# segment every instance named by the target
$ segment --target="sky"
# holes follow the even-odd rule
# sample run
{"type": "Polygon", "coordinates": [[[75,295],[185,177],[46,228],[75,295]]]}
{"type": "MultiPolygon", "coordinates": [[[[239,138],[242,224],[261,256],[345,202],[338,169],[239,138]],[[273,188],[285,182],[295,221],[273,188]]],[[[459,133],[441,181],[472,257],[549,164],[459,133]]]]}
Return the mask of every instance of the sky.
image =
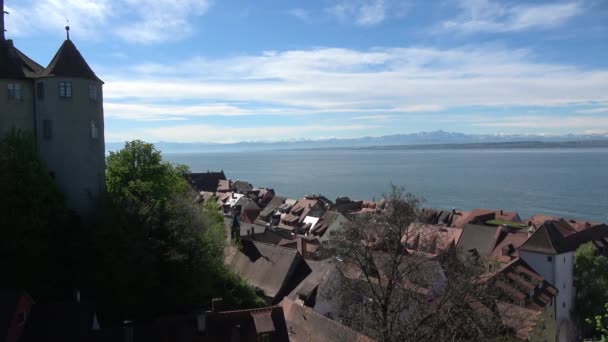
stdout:
{"type": "Polygon", "coordinates": [[[107,142],[141,139],[146,141],[207,142],[267,141],[362,137],[441,130],[476,134],[527,134],[608,133],[608,0],[529,1],[455,0],[274,0],[5,0],[7,38],[13,39],[19,49],[45,67],[65,38],[64,27],[69,20],[71,38],[99,77],[104,80],[105,137],[107,142]]]}

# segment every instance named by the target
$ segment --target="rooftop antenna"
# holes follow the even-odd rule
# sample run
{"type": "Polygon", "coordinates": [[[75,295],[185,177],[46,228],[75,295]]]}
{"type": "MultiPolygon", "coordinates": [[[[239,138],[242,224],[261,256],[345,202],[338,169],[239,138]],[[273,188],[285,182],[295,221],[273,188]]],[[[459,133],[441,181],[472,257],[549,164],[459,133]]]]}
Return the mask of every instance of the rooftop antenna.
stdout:
{"type": "Polygon", "coordinates": [[[4,0],[0,0],[0,41],[4,41],[5,39],[5,29],[4,14],[9,14],[9,12],[5,11],[4,8],[4,0]]]}
{"type": "MultiPolygon", "coordinates": [[[[67,38],[67,40],[70,40],[69,31],[70,30],[69,23],[69,19],[66,19],[67,25],[65,27],[67,38]]],[[[3,0],[0,0],[1,1],[3,0]]]]}

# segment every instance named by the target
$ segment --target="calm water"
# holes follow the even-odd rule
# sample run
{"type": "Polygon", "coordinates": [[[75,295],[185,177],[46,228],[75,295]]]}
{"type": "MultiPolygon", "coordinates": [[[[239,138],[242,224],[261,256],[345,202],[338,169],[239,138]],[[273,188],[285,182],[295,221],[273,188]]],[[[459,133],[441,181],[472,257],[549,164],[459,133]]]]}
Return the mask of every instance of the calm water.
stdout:
{"type": "Polygon", "coordinates": [[[427,206],[442,208],[458,208],[466,210],[478,207],[515,210],[524,218],[536,213],[552,214],[582,219],[608,222],[608,149],[519,149],[515,150],[473,150],[327,151],[291,151],[216,153],[163,154],[169,162],[187,164],[195,173],[210,170],[224,170],[228,178],[246,180],[254,185],[274,188],[277,193],[293,198],[299,198],[307,194],[320,193],[333,200],[338,196],[348,196],[354,199],[377,199],[388,190],[390,183],[405,186],[407,190],[424,196],[427,206]]]}

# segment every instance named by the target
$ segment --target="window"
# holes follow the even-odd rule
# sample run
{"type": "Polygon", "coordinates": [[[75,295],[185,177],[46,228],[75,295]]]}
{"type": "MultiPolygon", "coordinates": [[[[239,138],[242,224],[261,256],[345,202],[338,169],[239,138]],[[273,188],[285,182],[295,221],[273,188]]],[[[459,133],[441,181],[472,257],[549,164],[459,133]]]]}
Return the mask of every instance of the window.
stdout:
{"type": "Polygon", "coordinates": [[[20,325],[24,324],[27,318],[27,315],[25,311],[21,312],[19,312],[18,315],[17,319],[18,325],[20,325]]]}
{"type": "Polygon", "coordinates": [[[8,86],[8,99],[11,100],[22,100],[22,98],[21,85],[17,83],[9,83],[8,86]]]}
{"type": "Polygon", "coordinates": [[[41,81],[40,83],[37,83],[37,96],[39,100],[42,100],[44,97],[44,85],[41,81]]]}
{"type": "Polygon", "coordinates": [[[46,140],[50,140],[52,137],[52,121],[50,120],[43,120],[43,138],[46,140]]]}
{"type": "Polygon", "coordinates": [[[90,84],[89,87],[89,99],[94,102],[98,100],[97,86],[93,84],[90,84]]]}
{"type": "Polygon", "coordinates": [[[272,340],[272,334],[270,333],[262,333],[264,334],[260,334],[258,340],[260,342],[271,342],[272,340]]]}
{"type": "Polygon", "coordinates": [[[94,139],[98,139],[99,137],[99,128],[97,123],[95,120],[91,120],[90,124],[91,126],[91,138],[94,139]]]}
{"type": "Polygon", "coordinates": [[[552,256],[547,256],[547,260],[548,262],[552,262],[552,256]]]}
{"type": "Polygon", "coordinates": [[[61,81],[59,83],[59,97],[66,98],[71,98],[72,96],[72,84],[71,82],[61,81]]]}

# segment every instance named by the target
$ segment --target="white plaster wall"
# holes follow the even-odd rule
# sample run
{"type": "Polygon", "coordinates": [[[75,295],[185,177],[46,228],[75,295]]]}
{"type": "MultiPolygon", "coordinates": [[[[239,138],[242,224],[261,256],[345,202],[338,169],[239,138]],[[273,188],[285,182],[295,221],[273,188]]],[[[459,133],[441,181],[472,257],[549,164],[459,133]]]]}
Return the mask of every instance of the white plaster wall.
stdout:
{"type": "MultiPolygon", "coordinates": [[[[573,271],[573,252],[569,252],[567,253],[559,254],[555,256],[554,270],[556,279],[554,284],[558,289],[558,294],[556,298],[556,320],[559,326],[566,321],[565,328],[567,325],[570,329],[571,321],[571,312],[573,308],[574,302],[573,271]]],[[[569,336],[574,335],[570,331],[569,336]]],[[[560,329],[564,329],[561,326],[560,329]]]]}
{"type": "Polygon", "coordinates": [[[66,194],[68,206],[85,216],[92,207],[99,194],[105,190],[105,160],[104,137],[103,102],[102,85],[96,81],[78,78],[51,77],[37,79],[36,83],[44,83],[44,98],[36,99],[37,119],[37,139],[39,152],[46,164],[49,171],[55,173],[55,180],[60,190],[66,194]],[[72,81],[72,98],[59,98],[58,81],[72,81]],[[45,139],[43,135],[43,120],[52,120],[52,139],[45,139]],[[98,85],[98,98],[95,102],[89,99],[89,88],[91,84],[98,85]],[[91,120],[97,121],[99,135],[97,139],[93,139],[91,135],[91,120]]]}

